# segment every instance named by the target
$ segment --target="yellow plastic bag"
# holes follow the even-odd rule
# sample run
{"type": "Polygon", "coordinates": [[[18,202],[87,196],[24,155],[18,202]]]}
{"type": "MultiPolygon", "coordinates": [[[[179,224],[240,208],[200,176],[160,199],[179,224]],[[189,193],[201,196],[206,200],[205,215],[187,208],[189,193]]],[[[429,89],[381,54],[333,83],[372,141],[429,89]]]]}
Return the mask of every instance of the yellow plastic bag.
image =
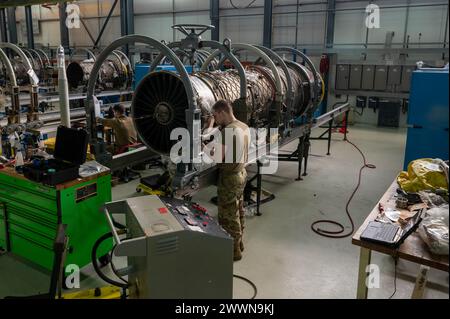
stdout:
{"type": "Polygon", "coordinates": [[[407,192],[417,192],[423,190],[431,190],[435,191],[439,189],[449,190],[445,174],[439,164],[439,160],[428,158],[414,160],[408,164],[408,172],[404,171],[399,174],[397,178],[397,182],[402,189],[407,192]]]}

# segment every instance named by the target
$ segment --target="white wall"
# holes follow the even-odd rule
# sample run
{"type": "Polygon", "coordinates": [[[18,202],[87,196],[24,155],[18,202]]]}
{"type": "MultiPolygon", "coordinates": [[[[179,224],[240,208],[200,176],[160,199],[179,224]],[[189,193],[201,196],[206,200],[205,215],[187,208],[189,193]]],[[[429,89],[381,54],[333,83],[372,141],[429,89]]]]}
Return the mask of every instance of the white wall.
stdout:
{"type": "MultiPolygon", "coordinates": [[[[341,44],[357,43],[361,43],[365,42],[366,29],[363,25],[365,17],[365,11],[361,10],[362,11],[340,11],[336,12],[335,19],[334,42],[338,48],[341,44]]],[[[362,7],[366,6],[360,2],[362,1],[355,1],[355,3],[336,3],[336,9],[341,10],[358,6],[358,7],[362,7]]]]}
{"type": "MultiPolygon", "coordinates": [[[[334,36],[334,48],[360,48],[367,40],[369,47],[383,47],[388,30],[394,32],[393,47],[402,47],[405,34],[410,38],[410,47],[441,47],[445,37],[448,43],[449,37],[446,6],[430,7],[411,7],[409,11],[405,8],[382,8],[388,6],[400,6],[408,4],[408,0],[377,0],[373,2],[381,7],[380,18],[381,28],[367,30],[364,25],[366,14],[364,9],[370,1],[360,1],[336,0],[336,6],[334,36]],[[359,10],[343,11],[355,8],[359,10]]],[[[323,48],[326,34],[326,0],[299,0],[298,18],[296,12],[297,0],[274,0],[272,40],[273,46],[285,45],[293,46],[296,41],[296,20],[298,20],[297,43],[300,48],[323,48]]],[[[179,32],[175,32],[170,28],[174,24],[188,23],[203,24],[210,24],[209,0],[134,0],[135,23],[135,33],[145,35],[168,42],[179,40],[183,37],[179,32]]],[[[229,38],[234,42],[243,42],[257,44],[263,44],[263,11],[264,0],[256,0],[250,8],[245,8],[252,0],[232,0],[239,8],[233,8],[228,0],[220,0],[220,39],[229,38]]],[[[60,42],[58,6],[45,7],[32,5],[33,20],[39,20],[39,33],[34,36],[35,44],[56,47],[60,42]]],[[[96,39],[114,0],[85,0],[78,1],[83,19],[92,36],[96,39]]],[[[105,46],[120,36],[120,5],[118,3],[100,41],[100,46],[105,46]]],[[[78,29],[72,29],[69,34],[71,46],[93,47],[92,41],[88,36],[85,27],[78,29]]],[[[351,113],[349,121],[374,125],[378,120],[378,113],[366,107],[363,114],[351,113]]],[[[25,22],[25,11],[23,6],[16,9],[18,37],[19,43],[26,44],[25,22]]],[[[431,53],[412,53],[407,56],[410,61],[426,60],[432,62],[439,61],[441,57],[431,53]]],[[[359,53],[348,52],[339,54],[338,61],[354,61],[359,58],[359,53]]],[[[443,3],[443,0],[410,0],[411,5],[443,3]]],[[[328,97],[329,106],[346,98],[333,96],[331,87],[328,97]]],[[[400,113],[400,126],[406,126],[407,114],[400,113]]],[[[376,61],[380,59],[380,55],[370,53],[366,59],[376,61]]],[[[349,96],[350,105],[355,106],[355,96],[349,96]]],[[[332,65],[330,86],[334,86],[333,81],[334,68],[332,65]]],[[[210,31],[203,35],[203,39],[210,39],[210,31]]],[[[319,60],[316,55],[312,60],[316,65],[319,60]]]]}
{"type": "MultiPolygon", "coordinates": [[[[94,40],[96,40],[99,34],[104,22],[107,19],[103,18],[108,15],[114,1],[112,0],[104,0],[100,1],[94,0],[85,0],[87,1],[78,2],[80,9],[80,15],[86,25],[94,40]]],[[[114,40],[120,37],[121,32],[120,27],[120,3],[118,3],[115,8],[108,24],[105,29],[99,44],[101,46],[106,46],[114,40]]],[[[93,43],[86,30],[85,26],[82,23],[80,29],[69,29],[69,41],[72,46],[84,46],[92,47],[93,43]]]]}
{"type": "MultiPolygon", "coordinates": [[[[383,48],[387,32],[394,31],[393,47],[402,47],[405,34],[410,37],[410,47],[441,47],[445,37],[447,42],[449,38],[447,18],[447,6],[430,7],[432,6],[410,7],[408,21],[406,19],[408,10],[404,8],[385,8],[383,7],[404,6],[409,2],[412,6],[446,2],[442,0],[376,0],[372,2],[380,6],[380,28],[367,30],[364,24],[366,15],[365,8],[369,4],[369,0],[336,0],[334,48],[361,48],[367,39],[368,48],[383,48]]],[[[326,34],[327,10],[326,0],[299,0],[298,17],[296,13],[297,0],[274,0],[272,40],[273,46],[284,45],[293,46],[296,40],[296,20],[298,19],[297,41],[299,48],[324,48],[326,34]]],[[[135,24],[135,33],[145,35],[168,42],[179,40],[182,36],[179,32],[175,32],[170,28],[174,24],[187,23],[210,24],[209,0],[134,0],[135,24]]],[[[250,7],[246,8],[252,0],[232,0],[240,8],[233,8],[229,0],[220,0],[220,39],[229,38],[235,43],[242,42],[257,44],[263,44],[263,12],[264,0],[256,0],[250,7]]],[[[40,32],[35,37],[35,43],[53,46],[59,45],[59,15],[57,5],[47,9],[40,6],[33,6],[33,18],[39,20],[40,32]]],[[[96,39],[114,0],[85,0],[79,2],[82,17],[93,36],[96,39]]],[[[100,42],[100,46],[105,46],[120,36],[120,5],[118,4],[100,42]]],[[[72,46],[83,46],[92,47],[92,42],[83,26],[77,30],[70,30],[70,42],[72,46]]],[[[441,56],[431,53],[411,54],[408,55],[409,61],[425,60],[431,62],[440,60],[441,56]]],[[[26,43],[26,35],[22,34],[20,25],[25,23],[24,7],[16,9],[19,42],[26,43]]],[[[375,124],[377,114],[367,109],[362,117],[355,115],[354,119],[359,122],[375,124]]],[[[338,59],[342,61],[360,59],[359,52],[350,50],[340,53],[338,59]]],[[[367,59],[376,61],[380,59],[380,54],[369,53],[367,59]]],[[[206,32],[202,38],[210,40],[210,32],[206,32]]],[[[330,106],[336,98],[330,94],[329,102],[330,106]]],[[[404,124],[406,116],[402,115],[400,123],[404,124]]],[[[318,56],[312,59],[318,64],[318,56]]]]}
{"type": "MultiPolygon", "coordinates": [[[[306,2],[301,2],[302,4],[298,11],[298,20],[297,43],[301,46],[322,46],[325,36],[325,28],[326,14],[323,12],[310,12],[313,11],[318,11],[326,9],[326,5],[322,4],[313,4],[306,2]]],[[[291,5],[289,6],[274,7],[273,28],[272,41],[274,46],[279,45],[290,45],[295,44],[295,29],[297,17],[296,10],[296,1],[289,0],[277,1],[277,5],[291,5]]]]}
{"type": "MultiPolygon", "coordinates": [[[[196,24],[210,24],[209,5],[209,0],[177,0],[173,1],[169,0],[164,1],[160,0],[151,1],[141,0],[135,0],[134,4],[135,18],[135,33],[145,35],[168,42],[176,41],[182,38],[182,34],[178,32],[174,32],[171,26],[175,24],[181,24],[185,23],[196,24]]],[[[208,32],[201,37],[204,39],[210,39],[210,33],[208,32]]]]}
{"type": "MultiPolygon", "coordinates": [[[[368,44],[380,43],[384,44],[387,31],[394,31],[393,47],[402,47],[406,27],[406,35],[410,35],[410,42],[414,43],[419,42],[419,33],[422,33],[421,40],[422,43],[431,42],[443,42],[444,39],[447,8],[446,6],[433,7],[429,6],[421,7],[411,7],[409,10],[409,16],[407,25],[406,26],[407,8],[382,8],[386,7],[403,6],[407,4],[408,0],[379,0],[373,2],[380,6],[380,29],[369,29],[368,36],[368,44]]],[[[345,11],[338,11],[347,8],[365,8],[369,1],[354,1],[350,3],[346,2],[341,3],[337,0],[336,11],[335,35],[334,42],[338,48],[339,44],[360,43],[365,43],[367,30],[364,25],[365,19],[365,10],[345,11]]],[[[412,6],[424,4],[445,3],[445,1],[435,0],[409,0],[412,6]]],[[[419,47],[416,43],[409,47],[419,47]]]]}
{"type": "MultiPolygon", "coordinates": [[[[59,23],[57,20],[59,16],[58,7],[52,7],[51,9],[47,9],[40,6],[32,6],[32,14],[33,20],[48,20],[50,21],[40,22],[39,25],[39,33],[34,35],[34,42],[47,46],[57,46],[60,41],[59,23]]],[[[21,7],[16,9],[16,20],[18,21],[17,25],[18,41],[20,43],[27,44],[25,16],[25,7],[21,7]]]]}
{"type": "Polygon", "coordinates": [[[221,41],[225,38],[229,38],[232,42],[239,43],[263,44],[263,8],[264,0],[256,0],[249,9],[245,7],[252,1],[245,0],[241,1],[232,1],[236,5],[241,9],[235,9],[228,0],[219,0],[220,13],[220,34],[219,36],[221,41]],[[250,15],[245,17],[240,17],[235,15],[250,15]],[[254,31],[258,29],[258,33],[254,31]]]}
{"type": "MultiPolygon", "coordinates": [[[[52,5],[47,8],[46,7],[34,5],[32,7],[33,19],[39,21],[39,34],[35,34],[34,39],[35,44],[54,47],[60,45],[59,16],[59,9],[57,5],[52,5]]],[[[112,0],[84,0],[77,3],[80,8],[80,15],[95,40],[99,33],[102,25],[114,1],[112,0]]],[[[110,43],[110,42],[120,36],[120,5],[117,4],[112,17],[108,25],[100,42],[101,47],[110,43]]],[[[71,46],[85,46],[92,47],[93,43],[82,23],[80,29],[69,29],[69,37],[71,46]]],[[[23,6],[16,9],[16,17],[19,43],[27,44],[27,40],[26,33],[21,31],[27,29],[21,25],[25,25],[25,10],[23,6]]]]}
{"type": "MultiPolygon", "coordinates": [[[[361,108],[356,108],[356,96],[349,96],[348,103],[352,106],[352,110],[349,114],[349,124],[353,125],[354,123],[372,125],[377,125],[378,122],[379,110],[374,111],[374,110],[366,106],[363,111],[361,108]]],[[[346,95],[341,95],[337,97],[333,95],[329,95],[328,100],[329,110],[336,102],[346,101],[346,95]]],[[[399,127],[403,128],[407,127],[407,114],[400,110],[399,127]]],[[[342,120],[344,116],[339,116],[338,122],[342,120]]]]}
{"type": "MultiPolygon", "coordinates": [[[[169,42],[180,39],[181,35],[170,28],[174,23],[189,23],[210,24],[209,0],[134,0],[135,22],[135,33],[146,35],[169,42]]],[[[262,44],[263,38],[263,10],[264,0],[256,0],[249,8],[245,8],[252,0],[233,0],[238,9],[232,7],[229,0],[220,0],[220,39],[228,37],[234,42],[244,42],[262,44]]],[[[366,41],[365,8],[369,1],[352,1],[336,0],[336,7],[334,39],[335,47],[359,47],[366,41]],[[349,8],[359,8],[359,10],[341,11],[349,8]]],[[[433,46],[425,43],[440,42],[444,40],[446,25],[446,6],[437,7],[413,7],[409,9],[409,20],[407,24],[407,32],[411,43],[418,43],[420,38],[420,45],[433,46]]],[[[325,40],[326,22],[326,0],[299,0],[298,29],[298,45],[302,47],[322,47],[325,40]]],[[[387,31],[395,31],[394,46],[402,46],[405,30],[406,8],[382,8],[388,6],[399,6],[407,4],[407,0],[377,0],[373,2],[381,7],[381,29],[369,29],[368,36],[369,47],[376,43],[384,43],[387,31]]],[[[274,0],[272,41],[274,45],[291,45],[295,44],[296,6],[297,0],[274,0]]],[[[39,20],[40,32],[35,37],[35,43],[53,46],[59,45],[58,6],[53,6],[49,9],[35,5],[33,9],[33,18],[39,20]]],[[[105,17],[110,10],[113,0],[85,0],[78,2],[85,22],[95,39],[98,35],[105,17]]],[[[120,4],[118,4],[100,42],[103,47],[120,35],[120,4]]],[[[72,45],[83,46],[92,46],[92,42],[83,27],[70,30],[70,40],[72,45]]],[[[26,35],[21,32],[21,24],[25,23],[24,6],[16,9],[19,42],[26,43],[26,35]]],[[[443,3],[443,0],[409,0],[412,5],[443,3]]],[[[206,32],[203,38],[210,39],[210,33],[206,32]]],[[[411,44],[410,47],[417,47],[419,44],[411,44]]]]}
{"type": "MultiPolygon", "coordinates": [[[[426,9],[422,8],[411,8],[410,13],[408,27],[408,34],[411,38],[411,42],[419,42],[419,33],[422,34],[420,42],[441,42],[444,40],[446,17],[447,12],[445,6],[440,6],[438,7],[431,7],[426,9]],[[425,21],[422,23],[416,23],[420,21],[425,21]]],[[[446,39],[448,42],[448,31],[446,39]]],[[[448,30],[448,23],[447,25],[447,32],[448,30]]]]}

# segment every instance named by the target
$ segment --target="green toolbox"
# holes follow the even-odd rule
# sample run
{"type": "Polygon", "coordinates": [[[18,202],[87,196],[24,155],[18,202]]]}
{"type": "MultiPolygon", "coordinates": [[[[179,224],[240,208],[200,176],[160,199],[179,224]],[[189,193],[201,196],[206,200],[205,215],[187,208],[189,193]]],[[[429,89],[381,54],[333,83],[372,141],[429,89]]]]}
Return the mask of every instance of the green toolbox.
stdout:
{"type": "MultiPolygon", "coordinates": [[[[66,256],[65,265],[74,264],[81,268],[91,262],[91,250],[96,240],[109,231],[106,218],[101,211],[104,203],[111,201],[111,177],[110,170],[83,178],[80,178],[53,186],[49,186],[30,180],[19,174],[12,168],[5,168],[0,171],[0,248],[31,261],[51,271],[53,264],[53,243],[55,239],[58,224],[67,224],[68,248],[66,256]]],[[[105,256],[103,261],[107,261],[108,254],[112,247],[112,240],[104,242],[99,248],[97,256],[105,256]]]]}

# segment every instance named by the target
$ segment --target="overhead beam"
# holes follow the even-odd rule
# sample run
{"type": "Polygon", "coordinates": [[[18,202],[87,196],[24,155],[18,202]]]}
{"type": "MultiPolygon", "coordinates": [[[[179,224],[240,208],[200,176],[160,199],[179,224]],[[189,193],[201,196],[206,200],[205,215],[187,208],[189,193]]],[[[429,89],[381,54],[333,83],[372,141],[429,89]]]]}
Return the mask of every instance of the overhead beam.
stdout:
{"type": "Polygon", "coordinates": [[[326,38],[326,48],[333,48],[334,38],[335,16],[336,4],[335,0],[328,0],[327,3],[327,7],[326,38]]]}
{"type": "Polygon", "coordinates": [[[95,44],[95,40],[86,23],[83,18],[80,17],[80,21],[87,33],[93,44],[95,44]]]}
{"type": "Polygon", "coordinates": [[[6,11],[3,7],[1,10],[0,8],[0,41],[3,42],[8,42],[7,26],[6,15],[6,11]]]}
{"type": "MultiPolygon", "coordinates": [[[[295,31],[295,35],[294,48],[298,49],[298,35],[299,17],[299,0],[297,0],[296,5],[296,18],[295,31]]],[[[296,57],[294,55],[294,61],[296,61],[296,57]]]]}
{"type": "Polygon", "coordinates": [[[210,16],[211,24],[215,27],[211,32],[211,40],[218,41],[219,41],[220,34],[220,30],[219,28],[220,24],[219,15],[219,0],[210,0],[210,16]]]}
{"type": "Polygon", "coordinates": [[[135,33],[134,28],[134,0],[127,0],[127,29],[128,35],[133,34],[135,33]]]}
{"type": "Polygon", "coordinates": [[[127,27],[126,23],[127,19],[127,15],[126,0],[120,0],[120,18],[121,32],[121,36],[127,35],[127,27]]]}
{"type": "Polygon", "coordinates": [[[63,0],[15,0],[13,1],[0,1],[0,8],[16,7],[42,4],[55,4],[61,2],[66,2],[63,0]]]}
{"type": "Polygon", "coordinates": [[[18,42],[17,31],[16,20],[16,16],[15,12],[16,8],[14,7],[9,7],[7,10],[8,29],[9,33],[9,42],[15,44],[19,43],[18,42]]]}
{"type": "Polygon", "coordinates": [[[443,45],[444,48],[446,48],[447,42],[448,29],[449,23],[449,5],[447,5],[446,16],[445,31],[443,39],[444,44],[443,45]]]}
{"type": "MultiPolygon", "coordinates": [[[[134,34],[134,0],[121,0],[120,5],[120,13],[121,31],[121,35],[124,36],[134,34]]],[[[128,44],[123,47],[124,52],[128,57],[129,55],[130,47],[128,44]]]]}
{"type": "MultiPolygon", "coordinates": [[[[407,44],[408,26],[409,22],[410,9],[409,6],[406,9],[405,21],[404,28],[403,46],[404,48],[408,45],[407,44]]],[[[407,1],[408,6],[410,4],[410,0],[407,0],[407,1]]],[[[445,42],[445,38],[444,36],[444,40],[445,42]]],[[[448,10],[447,13],[448,15],[448,10]]]]}
{"type": "Polygon", "coordinates": [[[32,11],[32,7],[30,6],[25,6],[26,29],[27,35],[27,42],[28,48],[34,49],[34,41],[33,26],[32,11]]]}
{"type": "Polygon", "coordinates": [[[127,35],[134,34],[134,1],[132,0],[121,0],[121,10],[120,14],[121,24],[121,35],[123,36],[127,35]]]}
{"type": "Polygon", "coordinates": [[[273,0],[264,0],[264,15],[263,36],[263,46],[268,47],[266,48],[271,48],[272,44],[272,30],[273,4],[273,0]]]}
{"type": "Polygon", "coordinates": [[[60,41],[62,46],[63,46],[66,53],[67,55],[69,52],[70,43],[69,40],[69,30],[67,26],[66,27],[67,14],[66,10],[67,6],[67,4],[68,3],[64,2],[59,5],[59,13],[60,33],[60,41]]]}
{"type": "Polygon", "coordinates": [[[105,30],[106,26],[107,26],[110,19],[118,2],[118,0],[115,0],[102,27],[96,41],[95,40],[94,48],[98,47],[98,45],[105,30]]]}

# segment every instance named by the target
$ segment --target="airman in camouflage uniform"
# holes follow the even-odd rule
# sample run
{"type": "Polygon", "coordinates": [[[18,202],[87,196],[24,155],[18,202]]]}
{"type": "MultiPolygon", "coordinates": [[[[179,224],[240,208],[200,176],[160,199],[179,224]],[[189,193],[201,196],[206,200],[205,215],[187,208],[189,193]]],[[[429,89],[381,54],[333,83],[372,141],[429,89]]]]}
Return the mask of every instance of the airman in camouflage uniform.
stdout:
{"type": "Polygon", "coordinates": [[[242,122],[238,121],[234,116],[232,108],[228,102],[221,100],[216,103],[212,109],[214,120],[210,120],[208,124],[209,128],[213,127],[214,122],[221,127],[222,135],[222,163],[218,163],[219,174],[218,185],[218,217],[220,225],[234,238],[234,260],[241,260],[244,248],[242,240],[244,225],[243,193],[246,182],[247,174],[245,168],[248,158],[248,148],[250,136],[248,126],[242,122]],[[230,138],[225,131],[231,130],[235,138],[230,138]]]}
{"type": "Polygon", "coordinates": [[[243,193],[246,181],[247,174],[244,168],[242,171],[236,174],[231,174],[224,172],[219,172],[218,189],[218,217],[220,225],[234,238],[235,242],[235,254],[234,252],[235,259],[242,255],[243,247],[242,237],[245,225],[244,222],[243,197],[243,193]]]}

